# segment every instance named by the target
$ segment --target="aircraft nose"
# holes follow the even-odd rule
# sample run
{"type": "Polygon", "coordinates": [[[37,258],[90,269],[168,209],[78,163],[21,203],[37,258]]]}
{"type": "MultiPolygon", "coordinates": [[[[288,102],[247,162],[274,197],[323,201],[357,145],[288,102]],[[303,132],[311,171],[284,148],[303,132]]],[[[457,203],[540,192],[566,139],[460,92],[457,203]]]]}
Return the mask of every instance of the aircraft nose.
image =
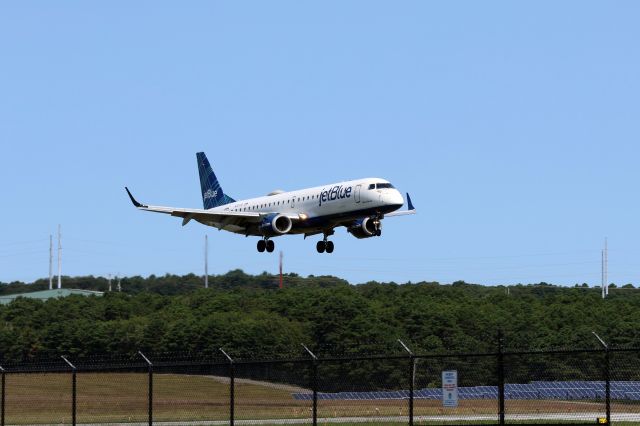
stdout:
{"type": "Polygon", "coordinates": [[[390,204],[402,206],[404,204],[404,200],[400,192],[399,191],[394,189],[393,191],[389,191],[389,192],[385,197],[385,201],[390,204]]]}

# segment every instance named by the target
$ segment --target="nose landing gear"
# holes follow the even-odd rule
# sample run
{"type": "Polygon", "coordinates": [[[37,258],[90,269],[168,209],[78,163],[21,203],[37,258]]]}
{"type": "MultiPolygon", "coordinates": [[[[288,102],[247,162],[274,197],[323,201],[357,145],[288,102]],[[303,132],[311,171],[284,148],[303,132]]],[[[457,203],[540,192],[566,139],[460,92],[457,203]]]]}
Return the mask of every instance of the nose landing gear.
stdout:
{"type": "Polygon", "coordinates": [[[381,221],[382,217],[379,215],[373,219],[374,229],[375,227],[374,235],[378,237],[380,237],[382,233],[381,226],[382,226],[382,222],[381,221]]]}

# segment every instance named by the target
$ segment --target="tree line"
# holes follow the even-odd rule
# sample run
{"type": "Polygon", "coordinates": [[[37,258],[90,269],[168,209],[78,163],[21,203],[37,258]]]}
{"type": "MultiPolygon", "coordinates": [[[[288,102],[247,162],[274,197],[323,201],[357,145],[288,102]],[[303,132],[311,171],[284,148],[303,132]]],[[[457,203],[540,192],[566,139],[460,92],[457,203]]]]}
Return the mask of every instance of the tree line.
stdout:
{"type": "MultiPolygon", "coordinates": [[[[196,353],[213,352],[222,346],[235,356],[250,358],[285,356],[301,352],[301,343],[322,355],[401,352],[397,339],[401,339],[415,351],[424,353],[467,352],[496,352],[498,330],[504,334],[506,349],[597,347],[593,330],[614,346],[640,346],[640,291],[618,289],[603,301],[599,289],[580,287],[563,287],[546,284],[503,286],[484,286],[458,282],[448,285],[431,282],[397,284],[372,282],[353,286],[337,277],[285,275],[285,287],[279,290],[277,277],[269,274],[250,275],[238,270],[209,278],[210,289],[202,289],[202,279],[196,275],[122,278],[123,292],[107,292],[101,297],[74,296],[46,301],[22,298],[0,307],[0,358],[5,362],[22,362],[53,354],[83,357],[134,353],[139,350],[150,353],[185,352],[196,353]]],[[[64,277],[65,287],[106,291],[108,283],[102,277],[64,277]]],[[[16,293],[48,288],[48,281],[42,280],[32,284],[0,284],[0,294],[16,293]]],[[[566,369],[576,360],[564,362],[566,369]]]]}

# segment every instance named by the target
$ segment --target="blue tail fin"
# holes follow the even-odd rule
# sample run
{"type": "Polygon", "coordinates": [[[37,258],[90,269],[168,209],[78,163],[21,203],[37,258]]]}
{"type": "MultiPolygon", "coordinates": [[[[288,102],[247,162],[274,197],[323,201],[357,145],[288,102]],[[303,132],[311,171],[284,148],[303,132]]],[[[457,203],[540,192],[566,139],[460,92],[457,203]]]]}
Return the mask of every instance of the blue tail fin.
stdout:
{"type": "Polygon", "coordinates": [[[206,156],[203,152],[196,153],[200,180],[204,209],[209,209],[234,202],[235,200],[224,194],[223,190],[218,181],[214,173],[206,156]]]}

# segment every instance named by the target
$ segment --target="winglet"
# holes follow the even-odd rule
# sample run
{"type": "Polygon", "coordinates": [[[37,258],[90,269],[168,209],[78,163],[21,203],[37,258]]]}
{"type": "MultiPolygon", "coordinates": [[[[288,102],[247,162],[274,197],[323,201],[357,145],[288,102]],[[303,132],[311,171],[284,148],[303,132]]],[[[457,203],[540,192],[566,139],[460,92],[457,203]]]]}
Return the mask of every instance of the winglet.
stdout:
{"type": "Polygon", "coordinates": [[[140,203],[135,199],[127,187],[125,187],[125,189],[127,193],[135,207],[139,208],[142,207],[147,207],[147,206],[140,203]]]}
{"type": "Polygon", "coordinates": [[[409,193],[407,191],[407,198],[408,206],[408,210],[415,210],[415,208],[410,197],[409,193]]]}

